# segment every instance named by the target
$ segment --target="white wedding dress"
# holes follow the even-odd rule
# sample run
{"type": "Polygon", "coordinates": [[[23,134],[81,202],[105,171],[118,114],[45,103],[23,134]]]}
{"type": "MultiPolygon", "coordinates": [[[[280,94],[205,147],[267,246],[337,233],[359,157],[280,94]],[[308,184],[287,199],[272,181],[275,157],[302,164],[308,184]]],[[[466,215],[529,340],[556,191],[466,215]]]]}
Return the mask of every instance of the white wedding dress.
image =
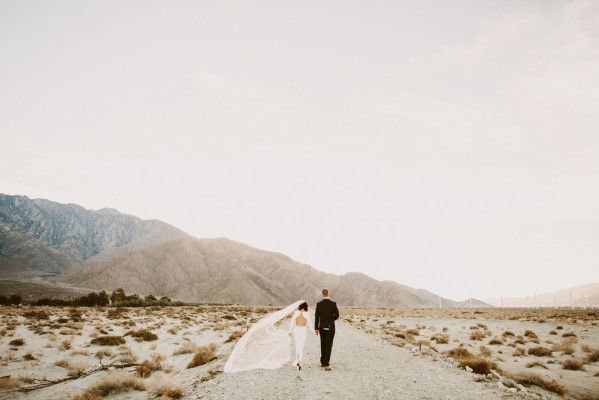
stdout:
{"type": "Polygon", "coordinates": [[[225,373],[245,371],[255,369],[276,369],[282,367],[282,365],[289,361],[291,351],[290,347],[291,341],[288,332],[275,326],[276,323],[297,309],[300,304],[305,301],[300,300],[279,311],[269,314],[264,317],[251,327],[248,331],[236,344],[224,368],[225,373]]]}
{"type": "Polygon", "coordinates": [[[294,365],[301,364],[303,356],[303,352],[305,344],[306,338],[306,332],[308,325],[313,333],[314,329],[309,315],[307,311],[296,310],[292,316],[289,331],[293,335],[295,346],[295,359],[293,362],[294,365]],[[298,326],[296,322],[300,315],[306,319],[307,325],[303,326],[298,326]]]}

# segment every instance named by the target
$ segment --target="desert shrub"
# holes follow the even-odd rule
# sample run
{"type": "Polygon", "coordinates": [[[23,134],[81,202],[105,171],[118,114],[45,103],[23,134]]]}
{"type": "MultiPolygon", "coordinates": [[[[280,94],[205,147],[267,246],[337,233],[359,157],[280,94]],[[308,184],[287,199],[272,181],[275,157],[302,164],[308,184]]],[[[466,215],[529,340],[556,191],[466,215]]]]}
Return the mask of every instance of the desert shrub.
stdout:
{"type": "Polygon", "coordinates": [[[77,395],[72,398],[72,400],[102,400],[102,396],[96,394],[92,394],[87,392],[82,393],[84,394],[77,395]]]}
{"type": "Polygon", "coordinates": [[[532,339],[536,339],[539,337],[534,332],[530,330],[526,330],[524,334],[524,336],[532,339]]]}
{"type": "Polygon", "coordinates": [[[213,360],[215,357],[217,346],[214,342],[210,344],[211,345],[199,347],[196,351],[192,360],[187,366],[188,369],[203,365],[213,360]]]}
{"type": "Polygon", "coordinates": [[[420,331],[417,329],[410,329],[406,331],[407,334],[413,336],[418,336],[420,335],[420,331]]]}
{"type": "Polygon", "coordinates": [[[526,341],[525,341],[523,336],[519,335],[518,335],[513,343],[522,345],[526,344],[526,341]]]}
{"type": "Polygon", "coordinates": [[[436,334],[431,337],[431,340],[433,340],[437,343],[435,344],[448,344],[449,340],[449,335],[445,334],[436,334]]]}
{"type": "Polygon", "coordinates": [[[161,362],[165,360],[164,356],[158,353],[151,354],[150,360],[144,360],[136,369],[136,375],[142,378],[146,378],[150,376],[154,371],[162,370],[162,366],[161,362]]]}
{"type": "Polygon", "coordinates": [[[235,331],[231,333],[229,337],[225,342],[226,343],[236,341],[241,338],[244,334],[244,332],[242,331],[235,331]]]}
{"type": "Polygon", "coordinates": [[[59,350],[62,351],[64,351],[70,349],[72,344],[73,338],[69,337],[62,341],[60,347],[59,345],[59,350]]]}
{"type": "Polygon", "coordinates": [[[31,361],[32,360],[36,360],[32,353],[32,351],[29,351],[23,356],[25,360],[31,361]]]}
{"type": "Polygon", "coordinates": [[[0,389],[9,390],[18,389],[21,385],[19,380],[8,376],[0,378],[0,389]]]}
{"type": "Polygon", "coordinates": [[[188,354],[193,353],[197,350],[198,346],[196,344],[187,342],[183,344],[177,349],[173,352],[173,356],[184,354],[188,354]]]}
{"type": "Polygon", "coordinates": [[[221,318],[223,319],[230,320],[236,320],[237,318],[235,316],[231,315],[225,315],[221,318]]]}
{"type": "Polygon", "coordinates": [[[155,334],[146,330],[140,330],[135,332],[131,331],[124,335],[133,337],[136,341],[140,342],[147,341],[154,341],[158,339],[158,336],[155,334]]]}
{"type": "Polygon", "coordinates": [[[546,356],[548,357],[552,356],[552,351],[549,349],[539,346],[528,349],[528,354],[530,355],[534,355],[538,357],[542,357],[546,356]]]}
{"type": "Polygon", "coordinates": [[[567,370],[584,370],[584,363],[585,362],[577,360],[571,359],[570,360],[566,360],[561,363],[562,367],[567,370]]]}
{"type": "Polygon", "coordinates": [[[542,362],[538,361],[535,361],[527,363],[525,367],[527,368],[531,368],[537,366],[539,366],[545,369],[548,369],[542,362]]]}
{"type": "Polygon", "coordinates": [[[66,369],[69,376],[77,376],[84,372],[88,367],[87,363],[80,362],[76,362],[65,359],[54,362],[54,366],[55,365],[66,369]]]}
{"type": "Polygon", "coordinates": [[[465,369],[466,366],[470,367],[473,371],[475,373],[483,375],[486,375],[490,373],[492,369],[497,369],[497,364],[493,362],[486,359],[472,356],[474,357],[460,359],[459,367],[465,369]]]}
{"type": "Polygon", "coordinates": [[[571,332],[566,332],[562,334],[562,337],[566,338],[567,337],[575,337],[576,339],[577,335],[575,333],[571,332]]]}
{"type": "Polygon", "coordinates": [[[566,393],[566,389],[562,385],[558,384],[555,380],[549,381],[544,380],[541,376],[535,373],[521,373],[515,374],[503,371],[503,374],[505,377],[513,380],[523,385],[533,385],[555,393],[562,396],[566,393]]]}
{"type": "Polygon", "coordinates": [[[595,350],[585,358],[585,362],[588,363],[593,363],[599,361],[599,349],[597,350],[595,350]]]}
{"type": "Polygon", "coordinates": [[[562,330],[563,328],[563,326],[557,326],[556,329],[558,330],[562,330]]]}
{"type": "Polygon", "coordinates": [[[505,338],[509,336],[511,337],[515,337],[515,334],[513,332],[509,331],[506,331],[502,333],[502,336],[505,338]]]}
{"type": "Polygon", "coordinates": [[[124,338],[120,336],[100,336],[96,338],[94,338],[91,342],[91,344],[102,346],[117,346],[126,342],[124,338]]]}
{"type": "Polygon", "coordinates": [[[481,357],[490,358],[492,355],[493,354],[491,350],[484,346],[481,346],[480,349],[480,355],[481,357]]]}
{"type": "Polygon", "coordinates": [[[581,347],[581,350],[587,353],[589,353],[593,352],[593,348],[586,344],[581,344],[580,349],[581,347]]]}
{"type": "Polygon", "coordinates": [[[112,355],[112,350],[109,348],[104,348],[106,349],[102,349],[98,350],[95,354],[95,357],[101,360],[106,357],[111,357],[112,355]]]}
{"type": "Polygon", "coordinates": [[[494,338],[489,341],[489,345],[503,345],[503,341],[499,340],[501,339],[494,338]]]}
{"type": "Polygon", "coordinates": [[[552,329],[549,333],[549,335],[557,335],[557,331],[553,330],[552,329]]]}
{"type": "Polygon", "coordinates": [[[560,343],[553,343],[552,346],[552,351],[562,352],[562,353],[566,355],[570,355],[574,353],[574,349],[571,343],[567,341],[563,341],[560,343]]]}
{"type": "Polygon", "coordinates": [[[9,345],[14,346],[23,346],[25,344],[25,340],[21,338],[17,338],[19,339],[15,339],[9,342],[9,345]]]}
{"type": "Polygon", "coordinates": [[[31,310],[33,311],[28,311],[23,314],[23,316],[30,319],[39,320],[48,320],[49,316],[47,312],[43,310],[31,310]]]}
{"type": "Polygon", "coordinates": [[[486,330],[488,329],[487,325],[486,325],[482,323],[477,323],[477,325],[478,327],[486,330]]]}
{"type": "Polygon", "coordinates": [[[150,392],[153,396],[158,397],[165,400],[172,399],[177,399],[183,397],[183,390],[180,388],[174,388],[169,378],[164,376],[163,376],[153,380],[150,385],[150,392]]]}
{"type": "Polygon", "coordinates": [[[471,358],[473,356],[466,348],[462,347],[458,347],[445,352],[445,353],[447,357],[451,357],[457,359],[467,358],[471,358]]]}
{"type": "Polygon", "coordinates": [[[475,340],[479,341],[484,339],[486,337],[486,333],[482,331],[475,331],[470,334],[470,340],[475,340]]]}
{"type": "Polygon", "coordinates": [[[132,390],[145,391],[146,387],[142,379],[137,377],[123,374],[124,375],[112,375],[97,383],[88,388],[85,393],[88,395],[93,395],[103,397],[132,390]]]}

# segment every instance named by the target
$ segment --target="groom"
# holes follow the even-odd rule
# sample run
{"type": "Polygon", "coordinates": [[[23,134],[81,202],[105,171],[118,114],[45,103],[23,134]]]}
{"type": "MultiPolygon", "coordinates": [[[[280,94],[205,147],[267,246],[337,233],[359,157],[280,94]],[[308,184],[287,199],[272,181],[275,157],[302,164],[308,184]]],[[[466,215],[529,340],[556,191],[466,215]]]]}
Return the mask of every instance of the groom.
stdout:
{"type": "Polygon", "coordinates": [[[321,357],[320,359],[321,365],[325,370],[330,371],[329,361],[331,354],[333,341],[335,333],[335,325],[334,321],[338,319],[339,313],[336,303],[332,301],[328,298],[328,289],[322,289],[322,294],[323,300],[317,303],[315,314],[315,334],[320,335],[321,349],[321,357]]]}

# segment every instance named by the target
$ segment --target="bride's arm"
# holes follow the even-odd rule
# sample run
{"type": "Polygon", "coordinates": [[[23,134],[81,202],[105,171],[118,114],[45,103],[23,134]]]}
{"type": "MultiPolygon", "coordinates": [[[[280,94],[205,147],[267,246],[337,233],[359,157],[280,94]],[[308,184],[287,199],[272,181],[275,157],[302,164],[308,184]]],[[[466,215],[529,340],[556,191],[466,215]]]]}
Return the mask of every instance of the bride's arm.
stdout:
{"type": "Polygon", "coordinates": [[[313,334],[315,334],[315,331],[308,312],[306,312],[307,317],[306,318],[308,324],[313,334]]]}

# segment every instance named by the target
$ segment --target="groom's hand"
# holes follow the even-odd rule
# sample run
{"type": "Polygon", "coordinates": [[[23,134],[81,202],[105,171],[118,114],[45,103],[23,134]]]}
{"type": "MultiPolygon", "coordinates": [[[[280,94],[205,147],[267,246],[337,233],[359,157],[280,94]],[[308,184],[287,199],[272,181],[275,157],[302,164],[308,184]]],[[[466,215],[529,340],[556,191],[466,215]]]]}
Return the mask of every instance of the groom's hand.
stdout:
{"type": "Polygon", "coordinates": [[[319,334],[319,330],[315,330],[315,335],[318,336],[319,334]]]}

